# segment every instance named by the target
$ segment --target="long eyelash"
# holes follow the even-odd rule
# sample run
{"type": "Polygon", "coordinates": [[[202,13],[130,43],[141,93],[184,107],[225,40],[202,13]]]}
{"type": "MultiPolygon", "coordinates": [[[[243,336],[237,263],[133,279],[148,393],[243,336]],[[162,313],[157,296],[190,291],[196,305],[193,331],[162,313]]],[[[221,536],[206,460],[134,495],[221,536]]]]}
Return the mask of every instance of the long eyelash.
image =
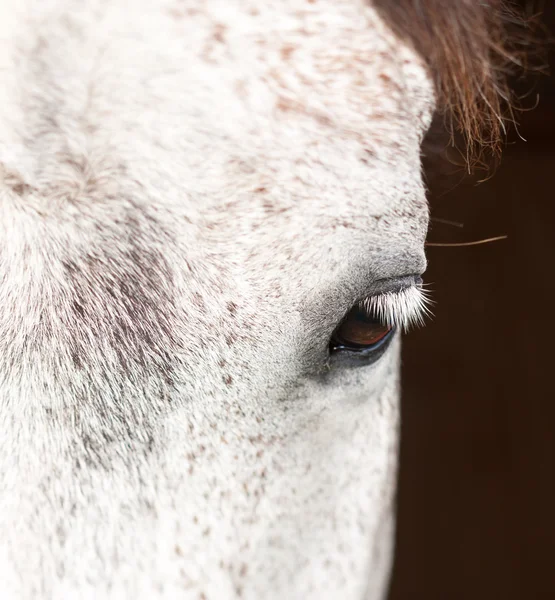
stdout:
{"type": "Polygon", "coordinates": [[[433,316],[429,306],[433,303],[429,296],[429,292],[419,285],[405,288],[399,291],[385,293],[367,298],[360,303],[361,307],[371,316],[377,319],[385,325],[392,327],[398,327],[405,331],[412,327],[424,325],[425,319],[433,316]]]}

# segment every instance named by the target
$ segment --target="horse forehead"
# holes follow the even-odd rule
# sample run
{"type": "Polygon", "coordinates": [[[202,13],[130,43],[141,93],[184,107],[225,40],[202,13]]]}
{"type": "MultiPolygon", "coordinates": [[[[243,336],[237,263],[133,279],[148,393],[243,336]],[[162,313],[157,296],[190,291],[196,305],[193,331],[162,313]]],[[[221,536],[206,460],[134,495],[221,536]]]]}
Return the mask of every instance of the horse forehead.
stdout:
{"type": "MultiPolygon", "coordinates": [[[[26,37],[37,43],[15,43],[7,49],[14,54],[24,49],[29,78],[19,87],[33,83],[33,90],[1,125],[12,133],[25,131],[25,148],[6,157],[31,185],[38,178],[63,195],[66,182],[81,176],[71,165],[84,165],[106,182],[111,174],[123,182],[120,166],[123,162],[135,181],[138,177],[170,195],[178,190],[193,203],[226,201],[251,183],[257,188],[290,178],[286,186],[300,196],[309,189],[311,197],[319,188],[336,189],[342,185],[345,193],[333,195],[338,201],[355,191],[344,187],[348,171],[351,181],[376,181],[394,166],[399,180],[416,179],[419,171],[419,143],[429,122],[434,102],[431,81],[419,57],[395,37],[364,0],[270,1],[262,4],[248,0],[150,3],[142,0],[129,12],[125,2],[80,4],[80,11],[72,11],[72,0],[42,3],[25,21],[26,37]]],[[[7,97],[14,81],[7,80],[7,97]]]]}

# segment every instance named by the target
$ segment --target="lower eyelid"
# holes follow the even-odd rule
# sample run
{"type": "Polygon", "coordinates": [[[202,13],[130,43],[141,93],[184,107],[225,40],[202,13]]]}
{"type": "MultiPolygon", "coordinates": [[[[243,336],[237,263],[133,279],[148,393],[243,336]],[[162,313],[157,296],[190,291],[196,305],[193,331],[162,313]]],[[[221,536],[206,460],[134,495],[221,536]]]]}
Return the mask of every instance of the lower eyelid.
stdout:
{"type": "Polygon", "coordinates": [[[330,368],[344,368],[368,366],[377,362],[384,355],[395,337],[398,330],[393,328],[384,339],[371,347],[354,350],[347,348],[343,349],[339,349],[330,356],[330,368]]]}

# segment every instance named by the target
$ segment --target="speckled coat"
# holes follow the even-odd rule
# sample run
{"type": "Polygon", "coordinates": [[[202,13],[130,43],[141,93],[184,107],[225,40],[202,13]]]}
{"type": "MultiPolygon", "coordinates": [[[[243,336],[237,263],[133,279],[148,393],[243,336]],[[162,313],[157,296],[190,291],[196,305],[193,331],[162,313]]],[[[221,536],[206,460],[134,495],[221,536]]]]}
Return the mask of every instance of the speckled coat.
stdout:
{"type": "Polygon", "coordinates": [[[433,85],[421,59],[391,32],[368,2],[354,0],[3,0],[0,9],[0,592],[1,600],[182,599],[376,600],[384,595],[391,563],[399,390],[399,336],[377,362],[364,366],[335,365],[327,349],[332,331],[356,301],[389,291],[423,272],[428,213],[420,167],[420,145],[434,110],[433,85]]]}

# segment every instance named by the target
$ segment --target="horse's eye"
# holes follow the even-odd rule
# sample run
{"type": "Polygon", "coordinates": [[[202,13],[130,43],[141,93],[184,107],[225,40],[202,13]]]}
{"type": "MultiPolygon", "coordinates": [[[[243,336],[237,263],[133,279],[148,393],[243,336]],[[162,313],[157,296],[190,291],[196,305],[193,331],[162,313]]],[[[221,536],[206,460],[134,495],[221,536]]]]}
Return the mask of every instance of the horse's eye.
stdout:
{"type": "Polygon", "coordinates": [[[361,305],[356,305],[350,311],[336,330],[333,335],[330,344],[330,352],[348,351],[357,352],[370,351],[382,346],[391,336],[394,329],[392,326],[385,325],[376,318],[372,316],[361,305]]]}

